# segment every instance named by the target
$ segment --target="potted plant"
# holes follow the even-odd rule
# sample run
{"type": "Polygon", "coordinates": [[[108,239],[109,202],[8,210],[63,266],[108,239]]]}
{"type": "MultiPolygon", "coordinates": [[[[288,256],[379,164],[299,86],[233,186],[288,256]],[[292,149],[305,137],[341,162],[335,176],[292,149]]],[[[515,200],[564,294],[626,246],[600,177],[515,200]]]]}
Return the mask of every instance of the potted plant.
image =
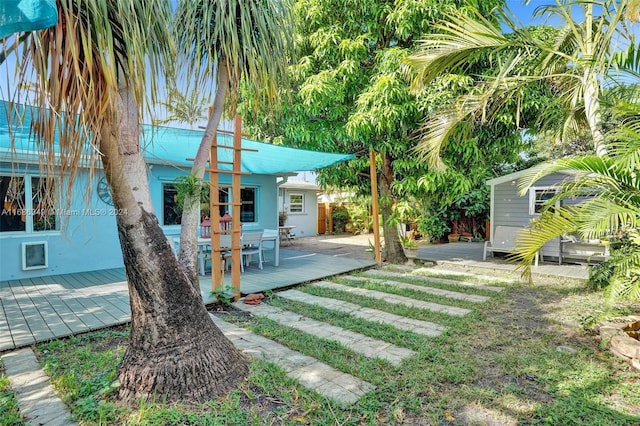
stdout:
{"type": "Polygon", "coordinates": [[[284,226],[288,217],[287,213],[283,211],[280,211],[279,214],[278,218],[279,222],[279,226],[284,226]]]}
{"type": "Polygon", "coordinates": [[[410,236],[400,236],[400,240],[406,256],[410,258],[415,258],[417,254],[418,243],[415,239],[410,236]]]}

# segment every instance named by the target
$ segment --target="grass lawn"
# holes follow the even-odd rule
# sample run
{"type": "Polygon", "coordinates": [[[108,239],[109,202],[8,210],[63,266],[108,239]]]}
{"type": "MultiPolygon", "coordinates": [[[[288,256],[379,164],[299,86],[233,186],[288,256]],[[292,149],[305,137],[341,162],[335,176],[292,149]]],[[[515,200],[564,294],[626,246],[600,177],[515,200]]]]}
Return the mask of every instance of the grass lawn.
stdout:
{"type": "MultiPolygon", "coordinates": [[[[627,314],[634,306],[623,304],[605,313],[602,293],[590,291],[582,283],[552,279],[529,286],[496,277],[495,282],[486,281],[482,284],[506,287],[501,293],[450,284],[401,278],[408,283],[491,297],[488,302],[476,303],[394,286],[376,281],[349,281],[335,278],[336,283],[470,309],[471,313],[461,317],[391,303],[341,290],[308,286],[295,288],[306,293],[340,300],[411,318],[434,322],[447,327],[447,331],[438,337],[429,337],[313,305],[286,300],[273,293],[266,302],[274,306],[413,350],[416,354],[395,367],[383,360],[365,357],[335,342],[283,326],[267,319],[227,310],[218,314],[223,318],[375,385],[376,389],[345,409],[286,377],[284,370],[269,362],[252,361],[250,377],[239,388],[226,397],[205,403],[188,405],[164,404],[160,401],[141,401],[133,408],[119,404],[113,397],[118,364],[126,348],[128,332],[125,326],[37,345],[36,354],[78,423],[89,425],[278,425],[283,424],[338,425],[450,425],[465,424],[640,425],[640,374],[608,351],[590,329],[596,319],[627,314]]],[[[23,425],[6,379],[0,369],[0,418],[3,425],[23,425]]],[[[453,275],[449,279],[467,281],[469,277],[453,275]]]]}

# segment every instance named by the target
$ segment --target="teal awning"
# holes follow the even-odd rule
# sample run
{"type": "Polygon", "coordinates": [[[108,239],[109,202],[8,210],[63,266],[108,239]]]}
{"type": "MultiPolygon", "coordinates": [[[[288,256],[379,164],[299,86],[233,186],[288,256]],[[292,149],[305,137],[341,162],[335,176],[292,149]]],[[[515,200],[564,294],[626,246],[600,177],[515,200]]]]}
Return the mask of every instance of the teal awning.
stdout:
{"type": "MultiPolygon", "coordinates": [[[[293,172],[317,170],[355,157],[351,154],[329,153],[297,149],[255,141],[242,137],[242,147],[248,149],[241,154],[241,170],[253,174],[280,175],[293,172]]],[[[196,154],[204,131],[144,125],[142,129],[141,144],[146,161],[151,164],[164,164],[189,168],[196,154]]],[[[20,105],[16,106],[17,110],[13,110],[11,131],[14,137],[15,144],[13,153],[9,152],[11,145],[7,108],[8,103],[0,100],[0,161],[11,161],[11,158],[27,162],[37,162],[37,155],[40,150],[30,135],[30,110],[24,111],[24,106],[20,105]],[[21,121],[15,113],[25,113],[25,119],[21,121]]],[[[232,149],[217,148],[219,160],[230,162],[232,158],[232,149]]],[[[218,134],[217,145],[233,145],[232,135],[218,134]]],[[[230,170],[232,166],[220,164],[219,169],[230,170]]],[[[87,152],[91,150],[87,143],[87,152]]]]}
{"type": "Polygon", "coordinates": [[[17,32],[28,32],[42,29],[50,27],[56,24],[58,17],[55,0],[2,0],[0,3],[0,39],[17,32]]]}
{"type": "MultiPolygon", "coordinates": [[[[305,150],[264,143],[248,139],[242,137],[242,147],[249,150],[241,153],[242,170],[255,174],[272,174],[276,175],[298,171],[317,170],[355,157],[351,154],[329,153],[305,150]]],[[[144,126],[145,134],[143,138],[145,142],[145,156],[150,163],[161,163],[188,166],[193,163],[186,158],[194,158],[204,132],[195,130],[161,127],[144,126]]],[[[218,147],[218,156],[219,160],[228,162],[232,160],[232,150],[218,147]]],[[[218,145],[233,146],[233,136],[225,134],[218,134],[217,141],[218,145]]],[[[230,170],[231,166],[222,164],[219,169],[230,170]]]]}

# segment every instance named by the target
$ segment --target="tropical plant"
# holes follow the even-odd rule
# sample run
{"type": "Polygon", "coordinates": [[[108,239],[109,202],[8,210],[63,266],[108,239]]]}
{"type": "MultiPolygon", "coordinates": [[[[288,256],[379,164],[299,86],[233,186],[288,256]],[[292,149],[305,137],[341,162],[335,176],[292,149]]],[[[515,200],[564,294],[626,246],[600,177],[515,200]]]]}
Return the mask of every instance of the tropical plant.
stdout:
{"type": "MultiPolygon", "coordinates": [[[[543,83],[555,96],[556,102],[549,102],[540,115],[537,125],[542,129],[553,129],[559,137],[577,134],[585,124],[589,128],[594,151],[598,155],[607,154],[601,118],[600,93],[612,70],[619,72],[622,68],[614,68],[613,58],[617,50],[630,44],[631,32],[625,22],[628,0],[557,0],[555,5],[539,8],[536,13],[561,20],[562,24],[557,30],[542,31],[538,28],[521,28],[506,12],[496,11],[511,32],[505,33],[480,13],[454,11],[436,27],[436,31],[426,36],[407,63],[412,67],[414,87],[418,90],[451,70],[468,68],[478,61],[488,58],[495,64],[495,73],[477,81],[477,88],[473,93],[463,95],[436,114],[428,115],[422,128],[422,138],[418,148],[433,166],[444,167],[439,155],[443,145],[457,137],[457,132],[469,130],[468,121],[499,122],[505,106],[521,111],[528,94],[527,87],[543,83]],[[584,15],[584,20],[580,23],[573,17],[584,15]],[[596,17],[594,10],[602,13],[596,17]]],[[[532,128],[536,123],[522,123],[532,128]]]]}
{"type": "MultiPolygon", "coordinates": [[[[142,111],[154,103],[157,90],[157,78],[175,62],[174,37],[167,25],[173,14],[170,0],[57,0],[59,19],[54,27],[41,31],[18,35],[5,41],[5,51],[16,57],[18,73],[15,84],[34,81],[27,99],[33,103],[31,133],[39,148],[43,174],[49,176],[64,176],[68,184],[68,200],[74,183],[87,164],[94,165],[101,160],[116,210],[121,213],[115,217],[121,244],[131,303],[131,337],[118,374],[118,395],[125,400],[143,397],[177,400],[206,399],[227,392],[247,375],[247,361],[213,324],[203,303],[198,283],[180,267],[158,222],[150,196],[146,165],[141,153],[139,132],[142,111]]],[[[15,103],[9,114],[17,129],[24,112],[15,103]]],[[[13,91],[11,100],[22,95],[21,91],[13,91]]]]}
{"type": "Polygon", "coordinates": [[[346,207],[340,206],[342,207],[337,207],[332,210],[331,215],[335,232],[339,233],[344,232],[346,224],[349,222],[349,215],[348,211],[346,207]]]}
{"type": "MultiPolygon", "coordinates": [[[[286,74],[286,67],[289,62],[292,44],[291,38],[293,22],[289,0],[234,0],[224,1],[190,0],[179,2],[175,22],[179,49],[189,77],[198,86],[205,85],[212,77],[216,80],[213,106],[191,170],[193,176],[201,180],[204,176],[211,147],[226,106],[227,113],[231,116],[235,113],[241,83],[253,88],[261,95],[255,100],[271,105],[276,98],[276,93],[279,82],[286,74]]],[[[197,229],[199,221],[199,208],[194,203],[185,203],[193,207],[182,210],[179,262],[192,278],[196,278],[197,229]]]]}
{"type": "MultiPolygon", "coordinates": [[[[433,177],[433,172],[417,156],[409,154],[417,142],[414,137],[421,116],[433,110],[472,81],[468,75],[454,76],[447,81],[428,87],[417,96],[412,94],[400,65],[401,61],[415,45],[420,35],[432,29],[435,22],[445,17],[456,7],[466,7],[461,1],[369,0],[336,2],[332,0],[298,0],[294,6],[298,24],[296,32],[300,60],[289,68],[290,85],[281,87],[282,99],[291,100],[275,111],[254,108],[251,101],[243,112],[252,132],[262,139],[308,149],[354,153],[356,158],[337,166],[321,170],[318,177],[321,184],[337,186],[362,196],[371,194],[371,180],[376,179],[378,184],[379,206],[386,243],[387,260],[391,263],[404,263],[406,259],[398,236],[395,217],[395,205],[398,201],[422,198],[426,193],[465,192],[474,185],[483,185],[474,173],[493,170],[488,161],[499,157],[496,163],[509,163],[521,149],[520,139],[514,130],[500,127],[510,134],[497,132],[479,132],[449,154],[457,160],[455,181],[433,177]],[[376,152],[375,176],[370,175],[370,151],[376,152]],[[424,186],[418,182],[425,174],[429,176],[424,186]],[[478,139],[483,148],[477,148],[478,139]],[[475,165],[486,160],[487,164],[475,165]]],[[[501,0],[474,1],[487,15],[501,0]]],[[[481,73],[487,63],[479,63],[469,74],[481,73]]],[[[247,92],[246,98],[252,101],[252,94],[247,92]]]]}
{"type": "MultiPolygon", "coordinates": [[[[583,239],[623,240],[625,244],[613,244],[611,261],[607,264],[611,271],[611,280],[610,293],[612,298],[623,296],[640,300],[640,240],[638,232],[640,228],[640,185],[636,177],[638,166],[630,167],[623,157],[613,158],[609,156],[586,156],[582,157],[561,159],[530,170],[522,178],[519,184],[524,192],[536,181],[558,171],[570,171],[576,175],[576,179],[561,183],[555,196],[548,200],[542,213],[531,225],[531,232],[520,238],[517,244],[516,260],[520,260],[526,274],[530,274],[530,265],[535,255],[547,242],[566,234],[576,233],[583,239]],[[583,200],[576,204],[555,206],[558,202],[569,199],[583,200]]],[[[635,154],[640,156],[640,150],[635,146],[635,154]]]]}
{"type": "Polygon", "coordinates": [[[280,226],[284,226],[287,220],[288,216],[286,212],[284,211],[280,211],[278,216],[279,224],[280,226]]]}

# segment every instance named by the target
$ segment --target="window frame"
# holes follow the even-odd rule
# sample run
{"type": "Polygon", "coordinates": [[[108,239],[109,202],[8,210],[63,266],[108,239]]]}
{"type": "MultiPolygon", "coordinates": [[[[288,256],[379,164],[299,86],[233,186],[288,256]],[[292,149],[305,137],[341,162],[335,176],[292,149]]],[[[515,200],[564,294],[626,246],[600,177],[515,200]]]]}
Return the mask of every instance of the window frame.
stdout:
{"type": "Polygon", "coordinates": [[[288,196],[289,213],[294,214],[304,214],[306,209],[305,208],[305,194],[303,193],[296,192],[294,193],[289,193],[288,196]],[[292,201],[292,197],[300,197],[300,201],[298,202],[294,202],[292,201]],[[299,206],[300,210],[294,210],[294,206],[299,206]]]}
{"type": "MultiPolygon", "coordinates": [[[[61,230],[60,220],[58,216],[58,206],[60,202],[57,194],[54,193],[52,197],[56,204],[52,208],[47,210],[53,210],[52,215],[54,219],[53,229],[43,229],[37,230],[35,216],[40,213],[42,204],[34,205],[34,198],[38,193],[34,194],[34,180],[38,179],[39,181],[45,179],[44,177],[39,175],[30,173],[18,174],[6,173],[0,172],[0,177],[15,179],[17,178],[22,179],[22,198],[21,203],[24,205],[16,207],[22,214],[14,216],[24,216],[24,229],[20,230],[12,230],[0,231],[0,236],[13,235],[37,235],[60,234],[61,230]]],[[[0,210],[0,214],[4,214],[4,199],[0,210]]],[[[54,192],[56,185],[52,184],[54,192]]]]}
{"type": "MultiPolygon", "coordinates": [[[[253,212],[253,221],[242,221],[242,223],[252,224],[259,222],[259,211],[258,207],[259,203],[259,187],[255,186],[244,186],[243,184],[241,192],[249,190],[253,191],[253,199],[247,202],[245,200],[241,200],[242,204],[241,211],[241,219],[242,217],[242,211],[251,204],[253,212]]],[[[172,182],[163,182],[161,188],[162,218],[162,226],[181,226],[181,215],[178,215],[176,219],[176,223],[167,224],[167,205],[165,202],[165,190],[170,186],[175,192],[175,182],[171,181],[172,182]]],[[[232,203],[233,199],[230,187],[222,186],[218,190],[218,200],[221,204],[219,207],[220,218],[228,211],[231,216],[232,210],[230,205],[224,205],[221,203],[232,203]]],[[[208,205],[205,210],[208,210],[208,205]]]]}
{"type": "MultiPolygon", "coordinates": [[[[529,216],[538,216],[542,214],[536,210],[540,207],[542,207],[547,200],[557,194],[559,187],[555,186],[537,186],[529,188],[529,216]],[[551,197],[543,199],[539,199],[537,196],[538,193],[546,193],[548,192],[552,192],[551,197]]],[[[559,203],[556,203],[556,206],[559,206],[559,203]]]]}

